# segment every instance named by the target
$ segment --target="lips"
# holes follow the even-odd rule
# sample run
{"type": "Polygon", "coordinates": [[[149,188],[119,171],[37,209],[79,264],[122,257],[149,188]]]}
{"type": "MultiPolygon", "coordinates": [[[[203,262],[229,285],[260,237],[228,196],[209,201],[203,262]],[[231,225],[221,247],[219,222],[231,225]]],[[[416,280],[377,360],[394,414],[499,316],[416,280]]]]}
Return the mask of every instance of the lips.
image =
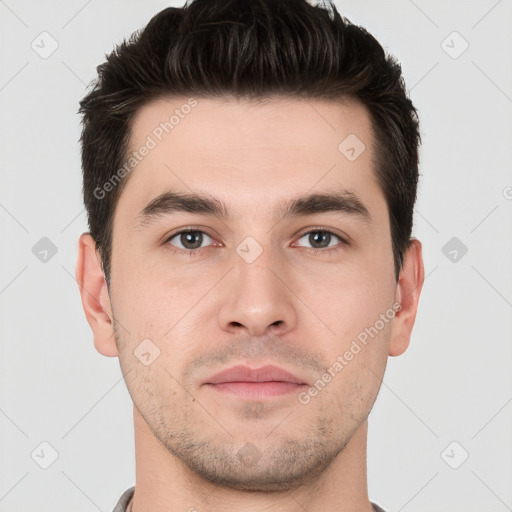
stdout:
{"type": "Polygon", "coordinates": [[[239,382],[253,383],[276,382],[283,382],[301,385],[306,384],[302,379],[283,369],[272,365],[267,365],[259,368],[253,369],[247,366],[242,365],[238,365],[222,371],[207,379],[203,384],[219,384],[239,382]]]}
{"type": "Polygon", "coordinates": [[[224,396],[230,395],[235,396],[237,400],[267,400],[274,399],[295,393],[307,384],[302,379],[291,373],[281,368],[271,365],[269,365],[254,369],[243,365],[238,365],[216,374],[208,379],[203,383],[205,386],[224,396]]]}

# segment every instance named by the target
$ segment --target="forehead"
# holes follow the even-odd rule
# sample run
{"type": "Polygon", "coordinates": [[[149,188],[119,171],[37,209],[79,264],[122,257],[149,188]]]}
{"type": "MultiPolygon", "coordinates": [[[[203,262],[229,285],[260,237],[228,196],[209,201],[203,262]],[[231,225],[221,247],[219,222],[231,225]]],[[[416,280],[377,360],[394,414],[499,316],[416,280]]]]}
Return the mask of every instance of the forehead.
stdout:
{"type": "Polygon", "coordinates": [[[135,151],[139,156],[119,200],[118,209],[131,208],[134,216],[150,201],[166,190],[179,190],[190,193],[206,193],[232,206],[235,214],[248,216],[265,212],[273,202],[309,192],[345,189],[358,192],[360,196],[374,202],[377,198],[369,196],[380,193],[373,171],[374,163],[373,136],[369,114],[364,106],[353,100],[336,101],[272,98],[257,102],[244,99],[226,98],[192,98],[183,96],[161,99],[152,102],[139,109],[131,122],[130,154],[135,151]]]}

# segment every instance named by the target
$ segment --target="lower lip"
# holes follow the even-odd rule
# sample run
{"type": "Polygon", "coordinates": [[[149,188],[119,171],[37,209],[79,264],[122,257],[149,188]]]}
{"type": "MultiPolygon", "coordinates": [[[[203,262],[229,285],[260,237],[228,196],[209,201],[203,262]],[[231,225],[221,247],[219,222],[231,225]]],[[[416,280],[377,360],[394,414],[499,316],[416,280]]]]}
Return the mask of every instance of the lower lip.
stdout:
{"type": "Polygon", "coordinates": [[[228,382],[208,385],[219,392],[234,394],[244,398],[263,398],[283,395],[299,391],[304,385],[289,382],[277,381],[271,381],[267,382],[228,382]]]}

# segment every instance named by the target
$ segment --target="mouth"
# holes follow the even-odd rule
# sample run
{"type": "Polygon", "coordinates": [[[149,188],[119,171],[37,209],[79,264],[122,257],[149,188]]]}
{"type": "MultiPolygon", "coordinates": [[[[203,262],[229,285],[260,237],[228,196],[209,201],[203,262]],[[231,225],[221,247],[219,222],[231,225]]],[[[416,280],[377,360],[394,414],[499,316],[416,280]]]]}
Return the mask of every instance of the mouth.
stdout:
{"type": "Polygon", "coordinates": [[[275,366],[269,365],[254,369],[243,365],[237,365],[214,375],[206,380],[203,384],[219,393],[227,393],[236,395],[242,398],[265,398],[297,392],[308,384],[295,375],[281,368],[275,366]]]}

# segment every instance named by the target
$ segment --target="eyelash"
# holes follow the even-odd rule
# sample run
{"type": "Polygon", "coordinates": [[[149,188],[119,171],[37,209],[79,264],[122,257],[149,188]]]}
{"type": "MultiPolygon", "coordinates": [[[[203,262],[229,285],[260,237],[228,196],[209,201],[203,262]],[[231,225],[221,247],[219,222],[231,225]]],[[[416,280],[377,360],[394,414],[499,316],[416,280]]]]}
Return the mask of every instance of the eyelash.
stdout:
{"type": "MultiPolygon", "coordinates": [[[[332,247],[323,249],[307,248],[303,248],[310,252],[328,254],[341,250],[344,246],[348,246],[349,242],[339,234],[329,229],[317,227],[305,232],[300,235],[299,240],[305,236],[314,233],[321,233],[333,235],[339,239],[340,243],[332,247]]],[[[200,229],[187,228],[173,234],[165,240],[165,244],[170,248],[171,252],[178,254],[183,254],[188,255],[191,257],[201,254],[203,250],[209,247],[203,247],[196,249],[180,249],[169,244],[170,241],[182,234],[189,233],[202,233],[213,239],[213,237],[206,232],[200,229]]]]}

